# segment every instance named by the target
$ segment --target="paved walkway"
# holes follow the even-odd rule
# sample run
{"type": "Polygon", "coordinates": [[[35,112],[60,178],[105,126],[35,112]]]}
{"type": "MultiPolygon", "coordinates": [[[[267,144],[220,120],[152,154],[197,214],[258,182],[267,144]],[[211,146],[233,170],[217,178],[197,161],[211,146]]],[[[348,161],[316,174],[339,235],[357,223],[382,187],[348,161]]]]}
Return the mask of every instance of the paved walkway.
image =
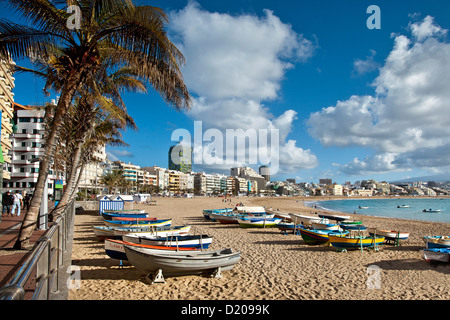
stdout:
{"type": "MultiPolygon", "coordinates": [[[[31,251],[23,250],[14,250],[13,247],[18,237],[21,224],[27,210],[22,210],[21,215],[12,217],[7,216],[3,216],[0,222],[0,287],[7,285],[14,275],[16,273],[26,260],[31,251]]],[[[30,299],[35,287],[35,277],[32,277],[25,287],[26,292],[25,299],[30,299]]],[[[45,232],[45,230],[35,230],[30,240],[31,245],[35,244],[45,232]]]]}

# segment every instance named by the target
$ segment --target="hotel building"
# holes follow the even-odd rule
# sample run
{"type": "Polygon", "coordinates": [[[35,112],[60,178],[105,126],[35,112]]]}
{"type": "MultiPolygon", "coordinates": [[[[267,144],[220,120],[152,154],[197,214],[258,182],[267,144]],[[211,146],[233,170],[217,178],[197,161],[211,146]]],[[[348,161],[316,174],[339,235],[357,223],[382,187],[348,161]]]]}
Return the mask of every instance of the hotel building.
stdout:
{"type": "MultiPolygon", "coordinates": [[[[3,183],[4,187],[14,190],[18,190],[24,193],[33,192],[39,173],[39,158],[44,154],[44,110],[38,110],[14,103],[14,115],[13,119],[15,123],[12,136],[12,147],[10,151],[11,161],[11,166],[9,166],[10,174],[10,180],[3,183]]],[[[54,167],[52,165],[49,170],[48,181],[48,193],[52,195],[55,181],[54,167]]]]}

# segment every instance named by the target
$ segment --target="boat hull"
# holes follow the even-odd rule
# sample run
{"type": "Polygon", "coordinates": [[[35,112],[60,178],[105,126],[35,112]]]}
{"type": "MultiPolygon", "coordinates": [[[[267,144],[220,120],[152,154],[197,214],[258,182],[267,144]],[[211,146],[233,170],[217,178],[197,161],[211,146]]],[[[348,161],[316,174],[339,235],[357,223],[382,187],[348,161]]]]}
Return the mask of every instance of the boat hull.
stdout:
{"type": "Polygon", "coordinates": [[[166,275],[178,275],[199,274],[213,271],[220,267],[222,271],[231,270],[240,260],[240,251],[234,251],[230,249],[226,249],[211,251],[198,251],[187,254],[184,252],[174,252],[161,254],[150,252],[144,248],[139,248],[127,245],[124,246],[128,261],[136,268],[148,274],[153,274],[161,270],[166,275]]]}
{"type": "Polygon", "coordinates": [[[144,248],[156,253],[177,251],[181,251],[185,252],[186,251],[190,252],[198,249],[190,248],[176,248],[161,246],[156,246],[137,244],[124,241],[120,240],[108,239],[105,242],[105,253],[111,258],[117,260],[121,260],[126,261],[128,260],[127,256],[125,252],[124,245],[127,245],[144,248]]]}
{"type": "Polygon", "coordinates": [[[425,249],[423,253],[424,255],[424,259],[428,262],[435,261],[445,263],[450,263],[450,248],[436,248],[432,249],[425,249]]]}
{"type": "Polygon", "coordinates": [[[152,245],[169,247],[205,249],[208,249],[212,242],[212,237],[207,235],[176,235],[163,237],[159,236],[158,237],[154,236],[127,235],[126,235],[122,235],[122,240],[127,242],[148,245],[152,245]]]}
{"type": "Polygon", "coordinates": [[[155,227],[170,226],[173,220],[169,219],[163,219],[165,220],[144,221],[122,221],[104,220],[105,226],[116,227],[155,227]]]}
{"type": "Polygon", "coordinates": [[[371,236],[372,236],[375,234],[380,236],[384,236],[386,239],[387,240],[406,240],[408,239],[410,234],[405,232],[391,231],[383,230],[379,230],[369,229],[368,231],[371,236]]]}
{"type": "Polygon", "coordinates": [[[362,247],[371,247],[375,245],[382,245],[386,238],[381,236],[373,237],[354,237],[334,235],[329,235],[329,239],[332,246],[341,249],[359,249],[362,247]]]}
{"type": "Polygon", "coordinates": [[[328,242],[329,240],[329,235],[337,232],[341,234],[346,235],[349,233],[345,231],[341,232],[333,230],[316,230],[312,229],[300,228],[299,230],[301,235],[304,242],[308,244],[324,244],[328,242]]]}
{"type": "Polygon", "coordinates": [[[423,239],[427,246],[427,248],[450,248],[450,237],[446,236],[425,236],[423,239]]]}
{"type": "Polygon", "coordinates": [[[154,235],[155,236],[166,236],[178,234],[185,234],[189,233],[191,226],[187,225],[188,226],[173,226],[175,227],[169,226],[158,227],[130,228],[114,228],[114,234],[121,237],[126,234],[154,235]]]}
{"type": "Polygon", "coordinates": [[[297,223],[307,224],[309,225],[313,223],[329,223],[329,220],[326,218],[322,218],[318,217],[301,215],[297,214],[293,214],[291,213],[290,215],[293,222],[299,224],[297,223]]]}
{"type": "Polygon", "coordinates": [[[239,226],[242,228],[271,228],[276,227],[278,223],[279,223],[283,220],[279,218],[251,218],[247,219],[238,219],[239,226]]]}
{"type": "Polygon", "coordinates": [[[334,224],[316,223],[312,223],[312,224],[313,229],[322,230],[338,230],[340,228],[338,224],[334,224]]]}
{"type": "Polygon", "coordinates": [[[318,214],[318,216],[322,218],[326,218],[330,220],[339,221],[339,222],[342,221],[349,220],[350,218],[350,216],[343,215],[327,214],[318,214]]]}
{"type": "Polygon", "coordinates": [[[148,214],[144,212],[129,213],[105,212],[101,212],[101,214],[105,221],[106,220],[112,220],[113,218],[120,217],[139,218],[147,218],[148,216],[148,214]]]}

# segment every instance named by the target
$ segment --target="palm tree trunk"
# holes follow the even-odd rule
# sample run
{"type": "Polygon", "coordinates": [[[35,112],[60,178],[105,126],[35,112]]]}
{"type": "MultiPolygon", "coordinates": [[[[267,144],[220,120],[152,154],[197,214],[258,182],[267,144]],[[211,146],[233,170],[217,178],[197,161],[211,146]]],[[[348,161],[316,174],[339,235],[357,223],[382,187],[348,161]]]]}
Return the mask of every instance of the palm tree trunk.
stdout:
{"type": "Polygon", "coordinates": [[[71,191],[70,195],[69,196],[69,201],[70,203],[75,196],[76,198],[76,192],[78,188],[80,180],[81,180],[83,169],[84,171],[85,163],[82,163],[82,165],[80,167],[75,186],[74,187],[71,191]]]}
{"type": "MultiPolygon", "coordinates": [[[[69,201],[71,192],[76,186],[75,184],[76,180],[78,165],[80,161],[81,157],[82,150],[82,146],[85,140],[84,138],[78,141],[73,157],[73,161],[71,165],[71,169],[67,178],[67,186],[58,204],[50,214],[53,218],[61,214],[64,209],[69,201]]],[[[81,177],[81,171],[80,174],[81,177]]]]}
{"type": "Polygon", "coordinates": [[[35,228],[40,209],[41,202],[44,195],[44,190],[48,175],[49,167],[53,160],[54,152],[56,145],[57,137],[60,128],[63,122],[63,118],[72,99],[78,87],[78,83],[79,75],[78,76],[74,76],[72,81],[68,82],[67,90],[63,90],[57,106],[49,134],[46,140],[46,146],[44,150],[44,153],[39,165],[39,174],[29,208],[22,223],[18,238],[14,246],[15,249],[26,249],[29,245],[29,240],[35,228]]]}

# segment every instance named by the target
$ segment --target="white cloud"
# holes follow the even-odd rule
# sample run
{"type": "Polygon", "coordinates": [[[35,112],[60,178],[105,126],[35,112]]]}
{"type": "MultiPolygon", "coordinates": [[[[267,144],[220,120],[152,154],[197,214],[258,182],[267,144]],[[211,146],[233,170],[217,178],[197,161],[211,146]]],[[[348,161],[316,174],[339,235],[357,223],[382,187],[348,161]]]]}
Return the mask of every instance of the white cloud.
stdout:
{"type": "Polygon", "coordinates": [[[377,170],[381,170],[380,162],[383,154],[396,154],[396,159],[391,166],[384,162],[386,171],[406,169],[411,165],[420,165],[413,159],[426,151],[434,155],[434,159],[428,159],[426,166],[437,166],[450,165],[450,158],[442,159],[437,151],[445,148],[450,149],[450,114],[449,110],[450,100],[450,91],[448,87],[450,80],[450,45],[441,38],[447,31],[436,25],[431,17],[427,17],[421,22],[409,25],[413,36],[411,39],[404,35],[395,35],[394,46],[374,83],[375,94],[371,96],[353,96],[345,101],[338,101],[335,105],[310,115],[308,121],[309,133],[327,146],[359,146],[373,148],[378,154],[374,159],[361,161],[357,159],[344,168],[363,170],[365,165],[372,165],[377,170]]]}
{"type": "MultiPolygon", "coordinates": [[[[298,114],[293,110],[286,110],[280,116],[273,115],[267,106],[262,102],[277,99],[286,71],[294,66],[295,62],[304,62],[312,56],[316,46],[314,42],[295,32],[290,25],[283,23],[271,10],[265,10],[262,17],[251,15],[233,15],[221,13],[214,13],[203,10],[197,3],[191,2],[182,10],[171,14],[170,32],[177,46],[183,53],[187,62],[183,70],[183,75],[190,90],[197,95],[190,111],[186,114],[195,121],[202,121],[203,130],[214,128],[219,129],[225,135],[225,129],[241,129],[245,131],[249,129],[278,129],[280,152],[288,156],[286,161],[280,156],[280,166],[288,166],[298,168],[310,167],[318,162],[310,150],[304,150],[296,146],[293,140],[286,141],[298,114]]],[[[250,148],[245,152],[249,157],[264,150],[264,147],[250,148]]],[[[194,152],[210,151],[208,144],[204,144],[203,148],[194,152]]],[[[217,168],[223,167],[220,163],[217,168]]],[[[215,154],[214,159],[219,160],[215,154]]]]}
{"type": "Polygon", "coordinates": [[[106,153],[108,157],[111,161],[119,161],[121,158],[126,157],[133,157],[134,155],[130,152],[126,150],[109,149],[111,150],[107,150],[106,153]]]}
{"type": "Polygon", "coordinates": [[[376,53],[374,50],[371,50],[371,55],[366,57],[365,59],[356,59],[353,64],[354,68],[354,74],[358,75],[358,76],[363,74],[372,72],[378,69],[379,68],[379,64],[374,60],[376,53]]]}
{"type": "Polygon", "coordinates": [[[171,32],[175,33],[175,41],[187,59],[187,63],[183,70],[183,74],[190,89],[200,96],[216,99],[240,98],[257,100],[276,99],[285,71],[293,66],[289,59],[302,61],[310,58],[314,50],[313,42],[294,32],[290,26],[281,22],[270,10],[265,10],[265,17],[259,17],[248,15],[233,16],[228,14],[212,13],[201,9],[197,3],[191,2],[182,10],[171,15],[171,32]]]}

